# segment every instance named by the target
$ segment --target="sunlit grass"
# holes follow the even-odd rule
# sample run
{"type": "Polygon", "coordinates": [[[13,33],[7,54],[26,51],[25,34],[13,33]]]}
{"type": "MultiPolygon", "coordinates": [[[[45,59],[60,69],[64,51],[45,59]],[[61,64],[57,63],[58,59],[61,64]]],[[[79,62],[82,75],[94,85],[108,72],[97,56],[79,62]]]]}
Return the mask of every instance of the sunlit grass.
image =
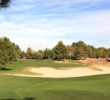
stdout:
{"type": "Polygon", "coordinates": [[[5,73],[22,73],[31,74],[24,70],[25,69],[33,66],[36,67],[44,67],[44,66],[57,68],[70,67],[83,67],[88,66],[76,61],[75,63],[73,62],[68,64],[62,63],[56,63],[50,60],[41,61],[29,60],[20,60],[10,64],[8,64],[6,68],[11,70],[4,70],[0,71],[0,100],[109,100],[110,98],[110,75],[88,76],[90,77],[69,78],[58,78],[60,79],[54,78],[37,78],[29,77],[11,76],[5,75],[5,73]],[[79,64],[75,64],[76,62],[79,64]]]}

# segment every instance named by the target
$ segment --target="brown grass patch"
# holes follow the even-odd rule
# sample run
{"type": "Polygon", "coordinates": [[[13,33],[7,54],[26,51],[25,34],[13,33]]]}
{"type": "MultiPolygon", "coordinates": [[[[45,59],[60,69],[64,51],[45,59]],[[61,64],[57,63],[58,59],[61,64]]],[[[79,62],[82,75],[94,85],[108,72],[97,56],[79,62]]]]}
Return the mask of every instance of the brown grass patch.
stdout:
{"type": "Polygon", "coordinates": [[[72,69],[70,67],[67,67],[63,68],[54,68],[57,70],[67,70],[72,69]]]}
{"type": "Polygon", "coordinates": [[[22,70],[17,72],[11,72],[11,74],[20,74],[33,75],[43,75],[39,73],[34,73],[30,70],[35,67],[27,67],[22,70]]]}

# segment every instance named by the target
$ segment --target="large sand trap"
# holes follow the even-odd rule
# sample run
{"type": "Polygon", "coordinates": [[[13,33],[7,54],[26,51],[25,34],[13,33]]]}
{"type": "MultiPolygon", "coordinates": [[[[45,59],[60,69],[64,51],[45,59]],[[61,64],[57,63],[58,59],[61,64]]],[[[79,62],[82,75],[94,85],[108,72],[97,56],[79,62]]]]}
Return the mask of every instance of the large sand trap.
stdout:
{"type": "Polygon", "coordinates": [[[61,70],[49,67],[43,67],[35,68],[31,68],[30,71],[34,73],[40,73],[37,75],[33,75],[19,74],[11,74],[9,73],[8,75],[22,76],[31,77],[41,77],[56,78],[60,78],[75,77],[90,76],[95,75],[106,74],[110,74],[110,67],[99,66],[95,67],[84,67],[80,68],[82,67],[78,68],[74,67],[76,68],[70,68],[66,70],[64,69],[59,69],[61,70]]]}

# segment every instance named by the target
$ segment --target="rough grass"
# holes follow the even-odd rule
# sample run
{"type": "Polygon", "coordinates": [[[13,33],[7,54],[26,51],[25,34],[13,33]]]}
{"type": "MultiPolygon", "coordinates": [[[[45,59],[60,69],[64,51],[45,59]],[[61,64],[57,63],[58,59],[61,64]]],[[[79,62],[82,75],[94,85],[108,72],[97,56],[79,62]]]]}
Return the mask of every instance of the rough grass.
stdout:
{"type": "MultiPolygon", "coordinates": [[[[53,67],[68,67],[66,66],[72,67],[76,67],[76,65],[72,63],[73,64],[58,64],[51,61],[18,61],[11,64],[7,65],[7,69],[11,69],[10,70],[6,70],[0,71],[0,100],[110,100],[110,75],[91,76],[87,77],[73,78],[63,78],[59,79],[45,78],[35,78],[29,77],[31,78],[26,77],[12,76],[3,75],[4,73],[11,72],[17,72],[23,69],[27,66],[36,66],[40,67],[44,66],[53,67]]],[[[83,65],[83,63],[79,63],[78,65],[77,63],[77,67],[83,65]]]]}

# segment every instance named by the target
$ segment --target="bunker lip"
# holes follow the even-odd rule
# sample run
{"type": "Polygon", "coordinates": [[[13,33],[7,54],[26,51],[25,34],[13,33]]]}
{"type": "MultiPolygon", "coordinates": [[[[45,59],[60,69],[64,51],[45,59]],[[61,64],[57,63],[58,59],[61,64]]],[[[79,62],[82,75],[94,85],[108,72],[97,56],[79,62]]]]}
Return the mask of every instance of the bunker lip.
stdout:
{"type": "Polygon", "coordinates": [[[19,76],[30,77],[38,77],[53,78],[63,78],[76,77],[91,76],[95,75],[110,74],[110,67],[104,66],[93,66],[91,67],[84,67],[80,68],[82,67],[69,68],[65,69],[67,68],[61,69],[57,69],[50,67],[37,67],[39,68],[34,67],[30,68],[30,69],[29,71],[33,73],[40,73],[37,75],[38,74],[34,75],[22,74],[19,74],[15,73],[17,74],[7,73],[7,75],[19,76]]]}

